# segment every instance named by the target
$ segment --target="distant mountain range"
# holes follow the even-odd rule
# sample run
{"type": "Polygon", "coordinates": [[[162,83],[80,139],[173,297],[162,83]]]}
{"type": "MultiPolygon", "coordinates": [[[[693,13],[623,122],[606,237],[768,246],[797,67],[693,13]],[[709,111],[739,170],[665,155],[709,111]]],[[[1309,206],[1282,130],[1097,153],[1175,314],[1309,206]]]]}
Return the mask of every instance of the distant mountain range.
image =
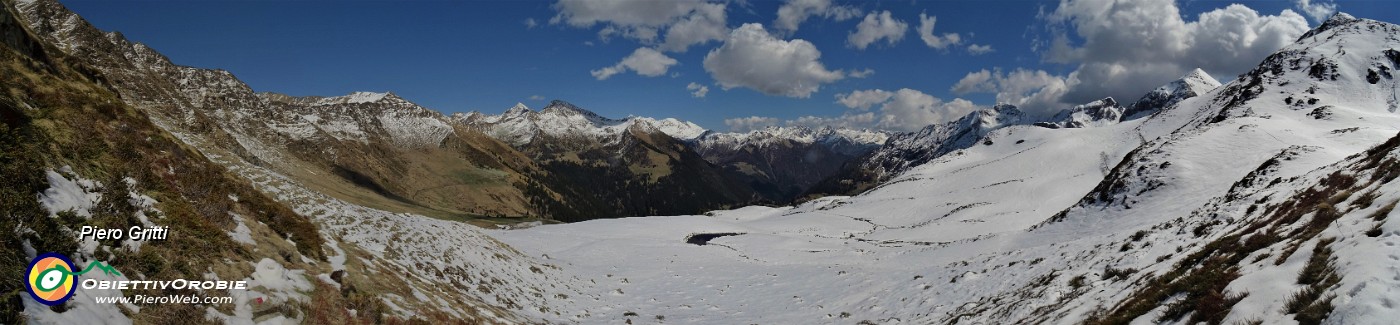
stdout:
{"type": "MultiPolygon", "coordinates": [[[[854,157],[876,149],[887,137],[886,133],[876,131],[826,128],[817,130],[801,127],[776,127],[744,133],[723,133],[707,130],[692,123],[669,118],[660,120],[644,117],[611,119],[556,99],[538,112],[519,104],[496,116],[475,112],[452,115],[452,121],[510,144],[557,174],[575,175],[570,182],[592,184],[638,179],[601,190],[635,187],[634,193],[592,193],[605,198],[619,196],[632,197],[636,211],[595,211],[609,215],[642,215],[699,213],[708,206],[742,203],[786,203],[854,157]],[[657,199],[658,194],[680,189],[704,189],[683,200],[714,203],[698,206],[675,200],[654,204],[644,202],[657,199]]],[[[568,185],[555,183],[553,189],[568,185]]],[[[585,201],[588,195],[578,195],[585,201]]]]}

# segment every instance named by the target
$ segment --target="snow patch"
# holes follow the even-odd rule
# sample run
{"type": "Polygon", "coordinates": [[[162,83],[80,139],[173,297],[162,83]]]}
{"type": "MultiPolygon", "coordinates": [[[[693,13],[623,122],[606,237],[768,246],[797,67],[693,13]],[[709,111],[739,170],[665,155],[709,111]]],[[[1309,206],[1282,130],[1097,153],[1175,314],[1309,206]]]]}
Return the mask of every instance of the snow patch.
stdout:
{"type": "MultiPolygon", "coordinates": [[[[51,187],[40,194],[39,201],[50,213],[50,217],[55,216],[60,212],[72,211],[79,216],[88,218],[92,216],[90,210],[100,199],[102,195],[98,192],[101,183],[75,176],[71,180],[58,172],[49,169],[45,175],[51,187]]],[[[71,168],[66,166],[61,170],[68,174],[72,174],[71,168]]]]}

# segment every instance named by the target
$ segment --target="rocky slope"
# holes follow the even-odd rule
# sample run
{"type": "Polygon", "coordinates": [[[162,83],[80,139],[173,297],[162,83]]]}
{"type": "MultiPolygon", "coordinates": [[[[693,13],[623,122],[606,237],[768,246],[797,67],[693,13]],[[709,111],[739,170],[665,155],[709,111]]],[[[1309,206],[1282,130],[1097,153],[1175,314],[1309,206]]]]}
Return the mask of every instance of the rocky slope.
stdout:
{"type": "Polygon", "coordinates": [[[36,34],[104,74],[125,102],[146,112],[159,126],[185,136],[185,141],[200,147],[218,147],[246,160],[292,176],[320,192],[378,208],[427,214],[445,218],[493,216],[541,216],[540,212],[532,209],[524,185],[528,179],[543,177],[543,171],[510,147],[478,133],[448,125],[446,117],[390,94],[359,93],[332,98],[293,98],[281,95],[256,93],[227,71],[178,66],[143,44],[130,42],[116,32],[101,32],[55,1],[20,2],[17,7],[36,34]]]}
{"type": "MultiPolygon", "coordinates": [[[[341,294],[335,287],[355,287],[361,292],[412,294],[360,275],[343,276],[334,281],[320,282],[300,275],[342,273],[364,274],[377,272],[362,264],[332,266],[346,254],[322,237],[321,228],[310,218],[277,201],[152,123],[143,112],[122,103],[104,75],[38,38],[25,27],[10,1],[0,1],[0,70],[0,148],[0,172],[5,180],[0,190],[0,228],[5,232],[0,249],[0,269],[9,274],[24,274],[37,253],[56,252],[70,257],[80,265],[93,261],[106,262],[121,274],[88,273],[84,279],[115,280],[248,280],[249,290],[143,289],[124,290],[80,289],[67,303],[51,308],[28,297],[21,276],[0,279],[0,323],[151,323],[204,320],[253,321],[255,311],[263,322],[298,319],[349,322],[381,317],[386,320],[455,321],[432,308],[417,314],[396,314],[382,301],[363,299],[363,293],[341,294]],[[118,297],[124,295],[238,296],[234,304],[99,304],[95,296],[118,297]],[[84,226],[117,228],[167,226],[169,235],[165,240],[86,239],[75,235],[84,226]],[[362,317],[345,317],[344,308],[363,309],[362,317]],[[251,303],[255,299],[285,307],[273,309],[251,303]]],[[[500,309],[479,303],[471,312],[478,315],[500,309]]],[[[406,279],[400,271],[383,270],[383,279],[406,279]]],[[[456,322],[483,318],[462,313],[456,322]]],[[[345,251],[361,252],[349,246],[345,251]]]]}
{"type": "MultiPolygon", "coordinates": [[[[0,1],[0,87],[1,174],[7,180],[0,188],[0,227],[6,234],[0,247],[0,268],[21,275],[37,253],[55,252],[72,257],[79,264],[100,260],[119,270],[120,274],[92,272],[82,277],[101,280],[244,280],[248,290],[143,289],[117,290],[77,288],[73,300],[53,308],[28,298],[20,277],[0,281],[0,323],[230,323],[234,324],[359,323],[520,323],[588,316],[569,305],[571,299],[598,299],[580,292],[590,284],[534,257],[525,256],[467,224],[363,207],[310,190],[301,183],[271,169],[271,163],[246,160],[225,147],[189,141],[200,137],[164,130],[146,110],[125,104],[120,81],[32,32],[24,14],[55,3],[0,1]],[[149,241],[79,238],[75,232],[82,227],[169,226],[168,240],[149,241]],[[231,303],[154,304],[98,303],[96,297],[138,296],[232,297],[231,303]]],[[[365,104],[393,99],[389,96],[359,94],[337,99],[277,99],[322,104],[365,104]]],[[[308,136],[353,135],[317,130],[308,136]]],[[[409,108],[397,116],[410,119],[420,113],[409,108]]]]}

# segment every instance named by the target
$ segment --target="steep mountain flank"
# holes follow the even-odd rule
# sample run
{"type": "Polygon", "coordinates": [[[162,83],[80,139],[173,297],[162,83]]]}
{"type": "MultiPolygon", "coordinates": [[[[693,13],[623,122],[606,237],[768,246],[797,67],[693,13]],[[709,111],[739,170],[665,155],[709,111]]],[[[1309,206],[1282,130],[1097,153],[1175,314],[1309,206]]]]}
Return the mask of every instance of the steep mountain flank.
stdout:
{"type": "Polygon", "coordinates": [[[726,170],[738,175],[765,199],[779,203],[791,202],[816,184],[840,171],[843,165],[876,149],[886,141],[888,135],[884,132],[827,127],[816,129],[798,127],[773,127],[742,133],[708,133],[692,142],[697,151],[708,161],[721,166],[726,170]]]}

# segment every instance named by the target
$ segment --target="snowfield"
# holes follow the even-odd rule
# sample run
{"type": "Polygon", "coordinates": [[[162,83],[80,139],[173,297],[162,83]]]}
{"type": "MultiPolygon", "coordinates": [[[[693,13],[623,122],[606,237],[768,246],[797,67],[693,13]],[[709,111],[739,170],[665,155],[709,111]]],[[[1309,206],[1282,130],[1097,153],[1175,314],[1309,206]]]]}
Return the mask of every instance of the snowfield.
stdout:
{"type": "Polygon", "coordinates": [[[1101,127],[1061,130],[1016,125],[994,130],[979,144],[933,159],[860,196],[827,198],[785,208],[752,207],[703,215],[602,220],[491,233],[523,251],[542,253],[583,275],[600,280],[594,289],[616,305],[589,322],[754,323],[1018,323],[1040,321],[1065,324],[1122,318],[1137,323],[1203,321],[1289,323],[1306,316],[1285,306],[1294,300],[1332,308],[1329,323],[1381,323],[1396,317],[1395,292],[1400,291],[1400,254],[1394,253],[1400,233],[1386,205],[1400,199],[1400,184],[1392,183],[1395,166],[1378,163],[1400,155],[1394,145],[1367,150],[1397,136],[1396,80],[1365,77],[1382,65],[1394,70],[1400,63],[1386,57],[1400,47],[1398,26],[1342,15],[1270,58],[1260,68],[1210,92],[1180,102],[1149,117],[1101,127]],[[1154,290],[1218,270],[1228,260],[1223,287],[1154,298],[1154,290]],[[1206,314],[1189,296],[1210,291],[1232,301],[1220,314],[1206,314]],[[1325,267],[1338,281],[1307,282],[1300,273],[1325,267]],[[693,234],[726,234],[699,246],[685,242],[693,234]],[[1316,299],[1289,298],[1311,285],[1318,288],[1316,299]],[[1330,204],[1296,207],[1326,192],[1330,204]]]}
{"type": "Polygon", "coordinates": [[[613,293],[613,301],[627,309],[607,314],[605,319],[623,318],[629,310],[652,322],[652,315],[663,315],[667,322],[698,323],[814,323],[872,321],[936,322],[990,294],[1015,289],[1025,274],[1062,267],[1049,265],[1068,262],[1057,254],[1084,250],[1092,245],[1024,232],[1028,229],[1078,200],[1104,178],[1103,158],[1117,161],[1137,144],[1137,137],[1118,136],[1134,131],[1135,122],[1108,127],[1058,130],[1027,126],[1000,129],[989,136],[993,144],[960,151],[914,169],[865,194],[854,197],[831,197],[788,208],[751,207],[704,216],[653,217],[595,221],[493,232],[500,240],[525,251],[538,251],[592,277],[609,279],[597,288],[613,293]],[[704,233],[742,233],[713,239],[705,246],[686,244],[688,235],[704,233]],[[1006,264],[1015,262],[1032,269],[1012,271],[1006,264]],[[1105,146],[1104,138],[1120,140],[1105,146]],[[1061,243],[1046,250],[1045,243],[1061,243]]]}

